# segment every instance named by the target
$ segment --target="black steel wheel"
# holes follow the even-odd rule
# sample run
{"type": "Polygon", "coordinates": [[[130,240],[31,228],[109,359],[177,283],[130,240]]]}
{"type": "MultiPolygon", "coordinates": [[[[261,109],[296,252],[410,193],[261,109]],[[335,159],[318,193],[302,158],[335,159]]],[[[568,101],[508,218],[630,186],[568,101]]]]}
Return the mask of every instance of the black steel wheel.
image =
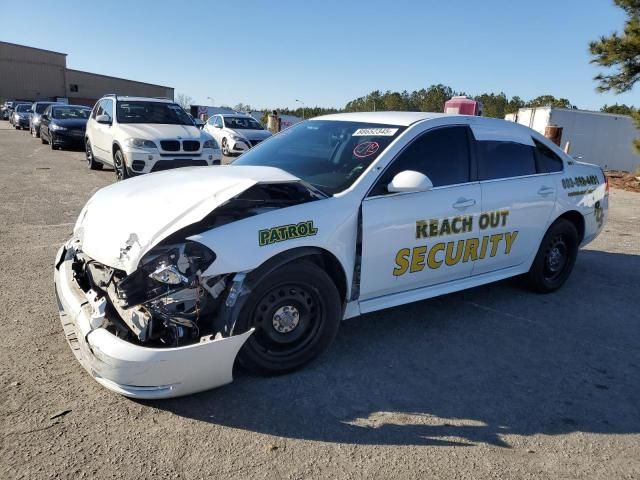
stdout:
{"type": "Polygon", "coordinates": [[[338,330],[342,312],[340,296],[332,280],[320,267],[309,261],[298,261],[284,265],[260,280],[253,288],[248,300],[241,310],[235,329],[240,332],[255,328],[255,332],[249,338],[237,357],[241,365],[251,371],[264,374],[279,374],[295,370],[312,360],[328,347],[335,337],[338,330]]]}
{"type": "Polygon", "coordinates": [[[123,153],[119,148],[114,155],[114,167],[116,176],[116,180],[119,181],[129,178],[129,174],[126,165],[123,153]]]}
{"type": "Polygon", "coordinates": [[[103,165],[99,162],[96,161],[94,156],[92,150],[91,144],[88,137],[85,142],[85,149],[87,164],[89,169],[94,170],[101,170],[103,165]]]}
{"type": "Polygon", "coordinates": [[[542,293],[547,293],[556,290],[562,286],[570,275],[576,260],[579,244],[579,236],[576,228],[573,223],[565,219],[559,219],[553,223],[544,236],[535,259],[528,274],[529,282],[534,289],[542,293]]]}

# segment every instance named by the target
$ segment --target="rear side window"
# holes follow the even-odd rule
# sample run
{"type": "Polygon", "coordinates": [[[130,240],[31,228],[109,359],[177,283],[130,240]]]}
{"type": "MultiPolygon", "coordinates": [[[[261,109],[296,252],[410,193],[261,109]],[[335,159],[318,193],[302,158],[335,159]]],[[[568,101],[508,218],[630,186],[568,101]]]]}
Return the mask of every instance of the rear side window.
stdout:
{"type": "Polygon", "coordinates": [[[479,157],[478,168],[479,181],[514,177],[521,176],[536,174],[536,161],[534,147],[515,142],[501,141],[477,141],[479,157]]]}
{"type": "Polygon", "coordinates": [[[440,128],[425,133],[417,138],[407,147],[400,154],[383,174],[372,191],[370,195],[383,195],[388,193],[387,186],[396,174],[406,170],[411,170],[419,172],[429,177],[435,187],[465,183],[470,181],[469,133],[467,127],[457,126],[440,128]]]}
{"type": "Polygon", "coordinates": [[[551,149],[537,140],[533,139],[536,146],[536,153],[537,169],[538,173],[549,173],[561,171],[563,170],[563,163],[559,156],[554,153],[551,149]]]}

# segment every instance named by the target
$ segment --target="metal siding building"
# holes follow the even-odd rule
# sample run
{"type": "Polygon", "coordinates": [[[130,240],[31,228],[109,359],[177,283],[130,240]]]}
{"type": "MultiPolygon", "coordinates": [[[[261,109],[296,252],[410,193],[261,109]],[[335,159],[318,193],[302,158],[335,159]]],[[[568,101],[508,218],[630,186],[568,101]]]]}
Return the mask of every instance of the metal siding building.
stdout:
{"type": "Polygon", "coordinates": [[[0,100],[11,99],[24,99],[28,100],[45,99],[58,96],[65,97],[65,90],[66,54],[8,43],[0,41],[0,100]]]}
{"type": "Polygon", "coordinates": [[[174,88],[75,70],[66,68],[66,54],[42,49],[19,45],[0,41],[0,102],[11,99],[28,100],[49,100],[57,98],[68,98],[69,102],[93,106],[96,100],[106,93],[115,93],[124,95],[174,98],[174,88]]]}

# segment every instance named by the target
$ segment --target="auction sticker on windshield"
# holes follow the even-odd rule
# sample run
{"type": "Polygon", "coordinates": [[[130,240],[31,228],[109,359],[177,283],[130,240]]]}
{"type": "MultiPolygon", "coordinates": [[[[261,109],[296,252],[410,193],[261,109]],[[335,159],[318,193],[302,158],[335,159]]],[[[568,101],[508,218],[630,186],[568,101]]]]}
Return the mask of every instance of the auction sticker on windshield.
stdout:
{"type": "Polygon", "coordinates": [[[398,130],[398,128],[362,128],[356,130],[351,136],[393,136],[398,130]]]}

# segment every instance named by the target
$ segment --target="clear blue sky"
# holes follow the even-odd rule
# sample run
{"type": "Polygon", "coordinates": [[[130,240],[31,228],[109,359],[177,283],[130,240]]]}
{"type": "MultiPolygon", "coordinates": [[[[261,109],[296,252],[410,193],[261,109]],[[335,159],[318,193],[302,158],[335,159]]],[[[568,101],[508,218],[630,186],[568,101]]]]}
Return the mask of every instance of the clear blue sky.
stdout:
{"type": "Polygon", "coordinates": [[[344,107],[345,102],[374,90],[414,90],[439,82],[471,94],[501,91],[527,99],[546,93],[568,98],[581,108],[597,109],[605,103],[640,104],[640,85],[625,95],[599,94],[595,90],[596,67],[589,64],[588,41],[622,28],[625,15],[608,0],[539,0],[531,3],[518,0],[452,1],[251,0],[239,1],[119,1],[18,1],[0,0],[1,40],[68,53],[67,64],[72,68],[171,86],[202,104],[210,104],[206,97],[213,97],[216,105],[246,103],[258,108],[295,107],[297,98],[309,105],[344,107]]]}

